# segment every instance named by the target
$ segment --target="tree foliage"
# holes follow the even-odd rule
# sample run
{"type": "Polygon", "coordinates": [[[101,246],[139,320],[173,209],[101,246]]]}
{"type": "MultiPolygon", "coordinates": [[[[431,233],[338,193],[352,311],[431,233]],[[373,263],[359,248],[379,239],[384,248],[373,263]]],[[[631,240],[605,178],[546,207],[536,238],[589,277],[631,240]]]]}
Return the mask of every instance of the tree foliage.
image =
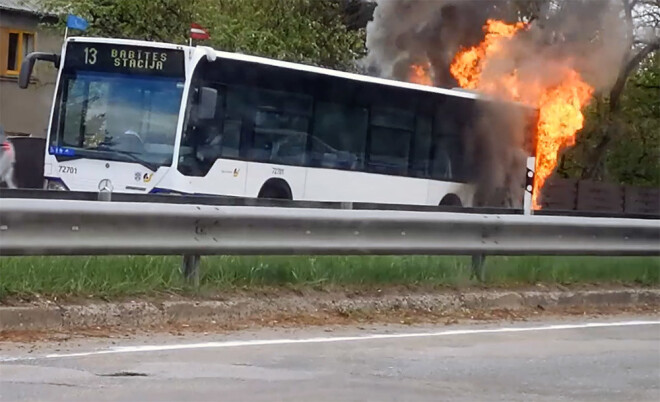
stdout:
{"type": "Polygon", "coordinates": [[[60,24],[65,25],[66,13],[70,12],[86,19],[89,23],[89,28],[83,35],[171,42],[184,43],[187,37],[190,24],[194,14],[196,1],[186,0],[152,0],[146,1],[124,0],[78,0],[74,1],[66,0],[45,0],[45,5],[48,10],[61,16],[60,24]]]}
{"type": "Polygon", "coordinates": [[[660,186],[660,53],[656,52],[654,56],[646,60],[637,71],[628,80],[620,100],[621,104],[620,118],[623,129],[622,135],[614,139],[605,159],[608,176],[614,177],[625,183],[634,184],[660,186]]]}
{"type": "MultiPolygon", "coordinates": [[[[615,82],[607,92],[598,94],[586,112],[585,128],[578,133],[576,146],[566,152],[562,157],[559,169],[559,175],[588,179],[598,179],[633,184],[660,185],[660,109],[660,86],[658,82],[660,71],[660,60],[658,54],[660,50],[660,0],[611,0],[611,6],[621,8],[621,23],[626,35],[628,50],[621,59],[615,82]]],[[[518,7],[520,20],[528,21],[537,19],[542,9],[558,10],[567,6],[573,6],[576,0],[513,0],[518,7]]],[[[587,3],[591,1],[599,4],[600,0],[581,0],[587,3]]]]}
{"type": "Polygon", "coordinates": [[[564,176],[582,177],[584,172],[591,168],[590,157],[608,132],[616,132],[604,154],[601,178],[627,184],[660,186],[660,53],[656,53],[642,62],[639,68],[628,78],[618,101],[617,112],[613,117],[610,112],[610,103],[608,97],[604,95],[597,97],[586,112],[585,128],[579,133],[576,146],[566,152],[562,159],[559,173],[564,176]]]}
{"type": "MultiPolygon", "coordinates": [[[[620,0],[623,11],[623,22],[628,32],[628,37],[630,44],[629,50],[623,58],[617,79],[608,94],[602,96],[607,103],[607,107],[599,117],[600,129],[596,131],[600,137],[596,144],[587,151],[582,162],[583,166],[581,177],[587,179],[601,179],[608,178],[607,166],[611,163],[612,148],[613,144],[634,140],[624,136],[630,132],[626,123],[626,111],[622,106],[623,93],[628,86],[629,78],[645,63],[651,60],[655,60],[655,55],[660,49],[660,0],[620,0]]],[[[652,61],[646,70],[655,68],[652,61]]],[[[644,132],[644,136],[652,134],[644,132]]],[[[618,181],[625,180],[621,176],[618,181]]],[[[658,164],[657,159],[654,166],[658,164]]]]}
{"type": "Polygon", "coordinates": [[[279,59],[342,69],[352,69],[355,59],[364,54],[364,29],[348,29],[343,20],[342,1],[294,0],[152,0],[148,1],[122,0],[45,0],[49,9],[59,11],[65,10],[81,16],[91,23],[86,35],[186,43],[190,24],[196,22],[208,29],[212,40],[203,43],[222,50],[265,56],[279,59]]]}
{"type": "Polygon", "coordinates": [[[350,69],[356,58],[364,53],[364,32],[360,30],[349,30],[344,24],[339,3],[330,1],[305,0],[212,0],[202,2],[197,19],[204,25],[208,26],[212,34],[210,43],[216,48],[230,51],[254,54],[280,59],[335,68],[350,69]]]}

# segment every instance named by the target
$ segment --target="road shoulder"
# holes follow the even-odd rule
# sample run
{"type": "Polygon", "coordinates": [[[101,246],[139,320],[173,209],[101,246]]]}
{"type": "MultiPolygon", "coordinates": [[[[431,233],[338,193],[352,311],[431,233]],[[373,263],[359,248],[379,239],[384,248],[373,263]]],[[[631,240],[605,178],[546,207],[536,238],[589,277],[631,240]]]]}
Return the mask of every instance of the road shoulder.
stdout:
{"type": "Polygon", "coordinates": [[[554,315],[615,314],[629,312],[655,314],[660,313],[660,288],[613,288],[609,289],[547,290],[487,290],[420,292],[385,291],[362,294],[338,291],[308,291],[298,294],[290,292],[283,294],[274,293],[231,295],[222,300],[198,300],[177,298],[145,299],[117,302],[58,303],[50,300],[30,304],[0,307],[0,340],[29,340],[60,333],[96,333],[101,336],[105,333],[148,330],[158,332],[197,331],[222,331],[261,327],[275,327],[369,323],[440,323],[451,324],[465,321],[524,320],[537,316],[554,315]]]}

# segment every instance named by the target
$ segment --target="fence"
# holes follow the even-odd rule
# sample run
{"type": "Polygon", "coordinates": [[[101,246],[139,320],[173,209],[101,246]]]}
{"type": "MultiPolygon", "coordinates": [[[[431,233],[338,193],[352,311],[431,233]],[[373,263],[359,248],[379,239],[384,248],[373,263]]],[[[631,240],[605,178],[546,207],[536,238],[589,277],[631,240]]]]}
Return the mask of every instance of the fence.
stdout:
{"type": "Polygon", "coordinates": [[[542,189],[541,201],[542,209],[593,212],[604,212],[634,214],[651,214],[656,215],[660,214],[660,189],[656,188],[626,186],[603,182],[598,182],[582,180],[551,178],[542,189]]]}

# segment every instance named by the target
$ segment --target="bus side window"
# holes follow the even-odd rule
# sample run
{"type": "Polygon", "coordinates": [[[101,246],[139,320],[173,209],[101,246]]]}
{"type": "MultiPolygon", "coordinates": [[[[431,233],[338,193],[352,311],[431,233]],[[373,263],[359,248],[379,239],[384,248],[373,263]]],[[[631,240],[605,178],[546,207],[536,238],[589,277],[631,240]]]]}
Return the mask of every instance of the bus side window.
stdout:
{"type": "Polygon", "coordinates": [[[403,175],[408,174],[408,166],[411,140],[415,127],[415,116],[413,112],[401,109],[377,107],[372,107],[370,124],[371,128],[370,142],[368,148],[368,162],[369,170],[376,173],[403,175]]]}
{"type": "Polygon", "coordinates": [[[209,171],[217,159],[221,157],[223,148],[223,120],[225,104],[225,91],[223,87],[215,83],[206,84],[218,90],[218,95],[215,117],[212,119],[198,119],[196,116],[196,105],[197,99],[193,99],[188,112],[188,117],[187,126],[184,130],[181,143],[181,152],[179,160],[179,170],[183,173],[190,176],[205,176],[209,171]]]}
{"type": "Polygon", "coordinates": [[[433,129],[434,144],[433,155],[432,178],[443,180],[458,180],[462,179],[464,158],[463,151],[463,133],[460,129],[467,124],[467,116],[456,101],[452,100],[451,102],[443,105],[437,109],[433,129]]]}
{"type": "Polygon", "coordinates": [[[454,131],[458,129],[452,121],[453,116],[449,116],[439,111],[436,116],[434,127],[434,142],[432,168],[432,179],[447,180],[452,179],[452,162],[450,140],[455,135],[454,131]]]}
{"type": "Polygon", "coordinates": [[[415,135],[413,141],[413,149],[411,153],[410,172],[409,172],[411,176],[423,178],[427,178],[430,174],[431,158],[432,122],[430,117],[419,113],[417,116],[415,135]]]}
{"type": "Polygon", "coordinates": [[[325,102],[317,102],[314,115],[312,144],[308,158],[308,164],[313,167],[337,168],[351,170],[360,170],[363,166],[368,119],[368,114],[366,109],[325,102]]]}
{"type": "Polygon", "coordinates": [[[452,162],[450,156],[449,149],[452,147],[447,139],[439,139],[436,143],[434,151],[434,156],[432,177],[435,179],[448,180],[453,179],[452,166],[452,162]]]}
{"type": "Polygon", "coordinates": [[[223,134],[224,140],[223,145],[222,156],[226,158],[237,159],[245,156],[242,152],[241,147],[244,141],[245,132],[249,125],[251,109],[250,91],[246,87],[231,86],[227,86],[225,114],[221,117],[224,119],[223,129],[223,134]]]}
{"type": "Polygon", "coordinates": [[[238,153],[240,141],[244,136],[245,152],[241,154],[247,160],[295,165],[301,165],[305,157],[305,146],[307,139],[312,106],[312,101],[311,97],[293,93],[255,88],[233,86],[229,88],[226,120],[229,125],[225,127],[225,134],[231,137],[231,151],[234,155],[238,153]]]}
{"type": "Polygon", "coordinates": [[[221,156],[225,158],[237,159],[240,155],[240,143],[241,135],[242,121],[238,119],[225,118],[223,125],[224,129],[222,135],[223,139],[222,144],[221,156]]]}

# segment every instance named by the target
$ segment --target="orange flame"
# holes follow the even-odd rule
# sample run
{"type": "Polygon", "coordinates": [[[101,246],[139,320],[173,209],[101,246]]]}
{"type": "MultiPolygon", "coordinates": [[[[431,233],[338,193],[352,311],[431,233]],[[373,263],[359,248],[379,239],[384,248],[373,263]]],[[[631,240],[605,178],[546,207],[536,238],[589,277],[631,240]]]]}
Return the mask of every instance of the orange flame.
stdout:
{"type": "Polygon", "coordinates": [[[566,147],[574,145],[577,131],[583,128],[584,118],[581,109],[589,100],[593,93],[593,88],[583,81],[580,76],[575,70],[567,69],[565,74],[560,84],[545,91],[538,101],[539,115],[537,125],[538,136],[537,141],[535,176],[533,195],[533,204],[535,209],[540,209],[537,199],[541,189],[546,180],[552,173],[556,167],[559,152],[566,147]]]}
{"type": "Polygon", "coordinates": [[[430,72],[431,66],[429,62],[422,65],[418,64],[411,65],[409,76],[409,82],[418,84],[423,85],[433,86],[433,81],[430,72]]]}
{"type": "Polygon", "coordinates": [[[475,89],[508,100],[522,102],[538,109],[535,176],[532,201],[534,209],[541,209],[538,198],[545,182],[555,169],[559,152],[566,147],[574,145],[576,133],[583,127],[584,117],[581,110],[592,96],[593,88],[583,81],[579,73],[568,66],[562,67],[563,73],[558,76],[558,84],[545,85],[536,80],[522,80],[515,68],[507,74],[500,74],[494,77],[482,74],[490,61],[496,58],[508,57],[505,44],[526,26],[522,23],[508,24],[501,21],[488,20],[484,28],[486,38],[478,45],[459,52],[455,57],[450,67],[450,71],[462,88],[475,89]]]}
{"type": "Polygon", "coordinates": [[[501,52],[502,48],[503,40],[514,36],[516,32],[525,27],[525,23],[519,23],[511,25],[495,20],[487,20],[485,27],[484,25],[485,36],[484,40],[478,45],[457,54],[450,68],[451,73],[457,80],[461,87],[469,89],[475,89],[479,87],[481,73],[489,58],[501,52]]]}

